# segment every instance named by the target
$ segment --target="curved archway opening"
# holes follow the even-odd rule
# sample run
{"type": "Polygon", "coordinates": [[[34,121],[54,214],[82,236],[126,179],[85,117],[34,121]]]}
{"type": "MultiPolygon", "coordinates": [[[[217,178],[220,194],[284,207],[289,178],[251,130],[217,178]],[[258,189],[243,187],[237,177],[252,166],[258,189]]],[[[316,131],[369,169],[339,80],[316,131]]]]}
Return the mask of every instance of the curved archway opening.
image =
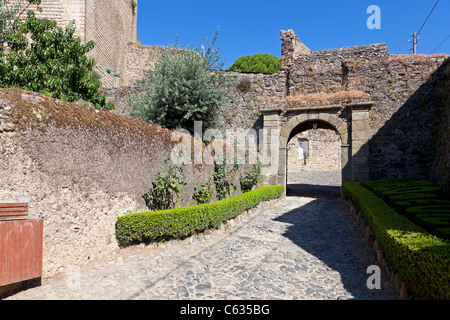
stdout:
{"type": "Polygon", "coordinates": [[[341,153],[342,138],[337,129],[331,124],[325,121],[318,119],[308,120],[298,124],[291,132],[287,141],[286,152],[286,176],[287,196],[299,196],[314,197],[339,198],[341,194],[342,176],[341,153]]]}

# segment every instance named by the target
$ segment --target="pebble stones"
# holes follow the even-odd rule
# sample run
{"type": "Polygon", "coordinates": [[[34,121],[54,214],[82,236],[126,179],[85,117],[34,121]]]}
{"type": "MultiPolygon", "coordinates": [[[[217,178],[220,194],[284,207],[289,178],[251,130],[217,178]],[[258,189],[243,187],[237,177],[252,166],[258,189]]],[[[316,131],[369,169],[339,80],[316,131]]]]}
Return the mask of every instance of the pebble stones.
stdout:
{"type": "Polygon", "coordinates": [[[44,279],[41,286],[17,293],[7,299],[211,299],[264,299],[340,300],[349,299],[397,299],[397,295],[383,278],[382,290],[369,290],[366,285],[367,278],[366,269],[371,264],[375,264],[374,255],[369,246],[364,243],[360,229],[355,226],[344,202],[334,199],[307,198],[294,196],[281,199],[274,205],[268,207],[247,221],[235,221],[233,228],[206,236],[200,235],[187,241],[159,246],[141,246],[122,250],[111,256],[77,268],[71,273],[64,273],[52,279],[44,279]]]}

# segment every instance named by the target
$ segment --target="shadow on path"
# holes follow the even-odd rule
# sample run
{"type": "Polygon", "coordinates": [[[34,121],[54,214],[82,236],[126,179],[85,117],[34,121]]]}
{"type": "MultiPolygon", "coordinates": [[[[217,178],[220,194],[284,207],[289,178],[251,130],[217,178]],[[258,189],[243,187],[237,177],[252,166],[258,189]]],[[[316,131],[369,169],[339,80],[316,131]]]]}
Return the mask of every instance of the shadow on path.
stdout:
{"type": "Polygon", "coordinates": [[[322,185],[300,184],[288,184],[286,189],[287,193],[287,196],[304,197],[316,198],[325,199],[336,200],[341,198],[341,186],[326,186],[322,185]]]}
{"type": "Polygon", "coordinates": [[[397,295],[388,283],[387,274],[381,273],[381,290],[371,290],[367,288],[367,279],[371,274],[367,274],[367,268],[372,265],[376,265],[374,252],[364,240],[364,235],[351,216],[344,201],[340,199],[341,187],[334,186],[290,184],[287,189],[287,195],[293,200],[297,197],[310,197],[315,199],[307,204],[290,211],[275,219],[275,221],[287,223],[291,226],[282,234],[304,250],[318,258],[329,267],[339,272],[345,288],[353,295],[354,299],[380,300],[387,299],[398,299],[397,295]]]}

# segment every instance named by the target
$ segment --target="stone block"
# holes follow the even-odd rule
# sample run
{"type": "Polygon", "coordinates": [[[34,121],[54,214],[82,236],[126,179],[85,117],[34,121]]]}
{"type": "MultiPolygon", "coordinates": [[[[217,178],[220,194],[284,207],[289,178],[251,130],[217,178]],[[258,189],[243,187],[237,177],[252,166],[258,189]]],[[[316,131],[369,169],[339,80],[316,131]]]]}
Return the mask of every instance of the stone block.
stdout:
{"type": "Polygon", "coordinates": [[[368,126],[368,122],[367,121],[359,120],[356,120],[352,121],[352,130],[355,131],[363,131],[367,130],[368,126]]]}
{"type": "Polygon", "coordinates": [[[278,129],[279,127],[279,121],[277,120],[266,120],[264,119],[263,125],[264,123],[264,128],[268,129],[272,129],[273,128],[278,129]]]}
{"type": "Polygon", "coordinates": [[[369,142],[367,141],[353,141],[352,144],[352,155],[356,155],[362,157],[369,157],[369,142]]]}
{"type": "Polygon", "coordinates": [[[369,119],[369,115],[368,111],[354,111],[356,112],[352,112],[352,121],[359,120],[368,121],[369,119]]]}
{"type": "Polygon", "coordinates": [[[355,141],[368,141],[370,137],[370,133],[367,129],[366,131],[353,131],[352,134],[352,140],[355,141]]]}
{"type": "Polygon", "coordinates": [[[278,113],[267,113],[269,114],[264,114],[264,121],[279,121],[279,118],[278,113]]]}
{"type": "Polygon", "coordinates": [[[287,126],[284,126],[281,130],[281,132],[280,133],[282,137],[289,138],[289,136],[292,130],[287,126]]]}

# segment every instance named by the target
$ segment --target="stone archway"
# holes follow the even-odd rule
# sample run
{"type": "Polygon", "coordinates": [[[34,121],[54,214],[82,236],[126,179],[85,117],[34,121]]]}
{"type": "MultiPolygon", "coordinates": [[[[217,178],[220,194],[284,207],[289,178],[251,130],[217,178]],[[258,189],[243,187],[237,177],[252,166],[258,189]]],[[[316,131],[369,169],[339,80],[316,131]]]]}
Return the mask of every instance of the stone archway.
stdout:
{"type": "Polygon", "coordinates": [[[373,102],[363,102],[334,105],[291,108],[293,107],[265,109],[260,110],[263,115],[264,124],[263,153],[264,164],[263,173],[265,185],[287,185],[287,144],[298,128],[309,123],[325,123],[339,134],[341,145],[341,159],[342,183],[350,181],[365,181],[369,179],[369,120],[369,112],[373,102]]]}

